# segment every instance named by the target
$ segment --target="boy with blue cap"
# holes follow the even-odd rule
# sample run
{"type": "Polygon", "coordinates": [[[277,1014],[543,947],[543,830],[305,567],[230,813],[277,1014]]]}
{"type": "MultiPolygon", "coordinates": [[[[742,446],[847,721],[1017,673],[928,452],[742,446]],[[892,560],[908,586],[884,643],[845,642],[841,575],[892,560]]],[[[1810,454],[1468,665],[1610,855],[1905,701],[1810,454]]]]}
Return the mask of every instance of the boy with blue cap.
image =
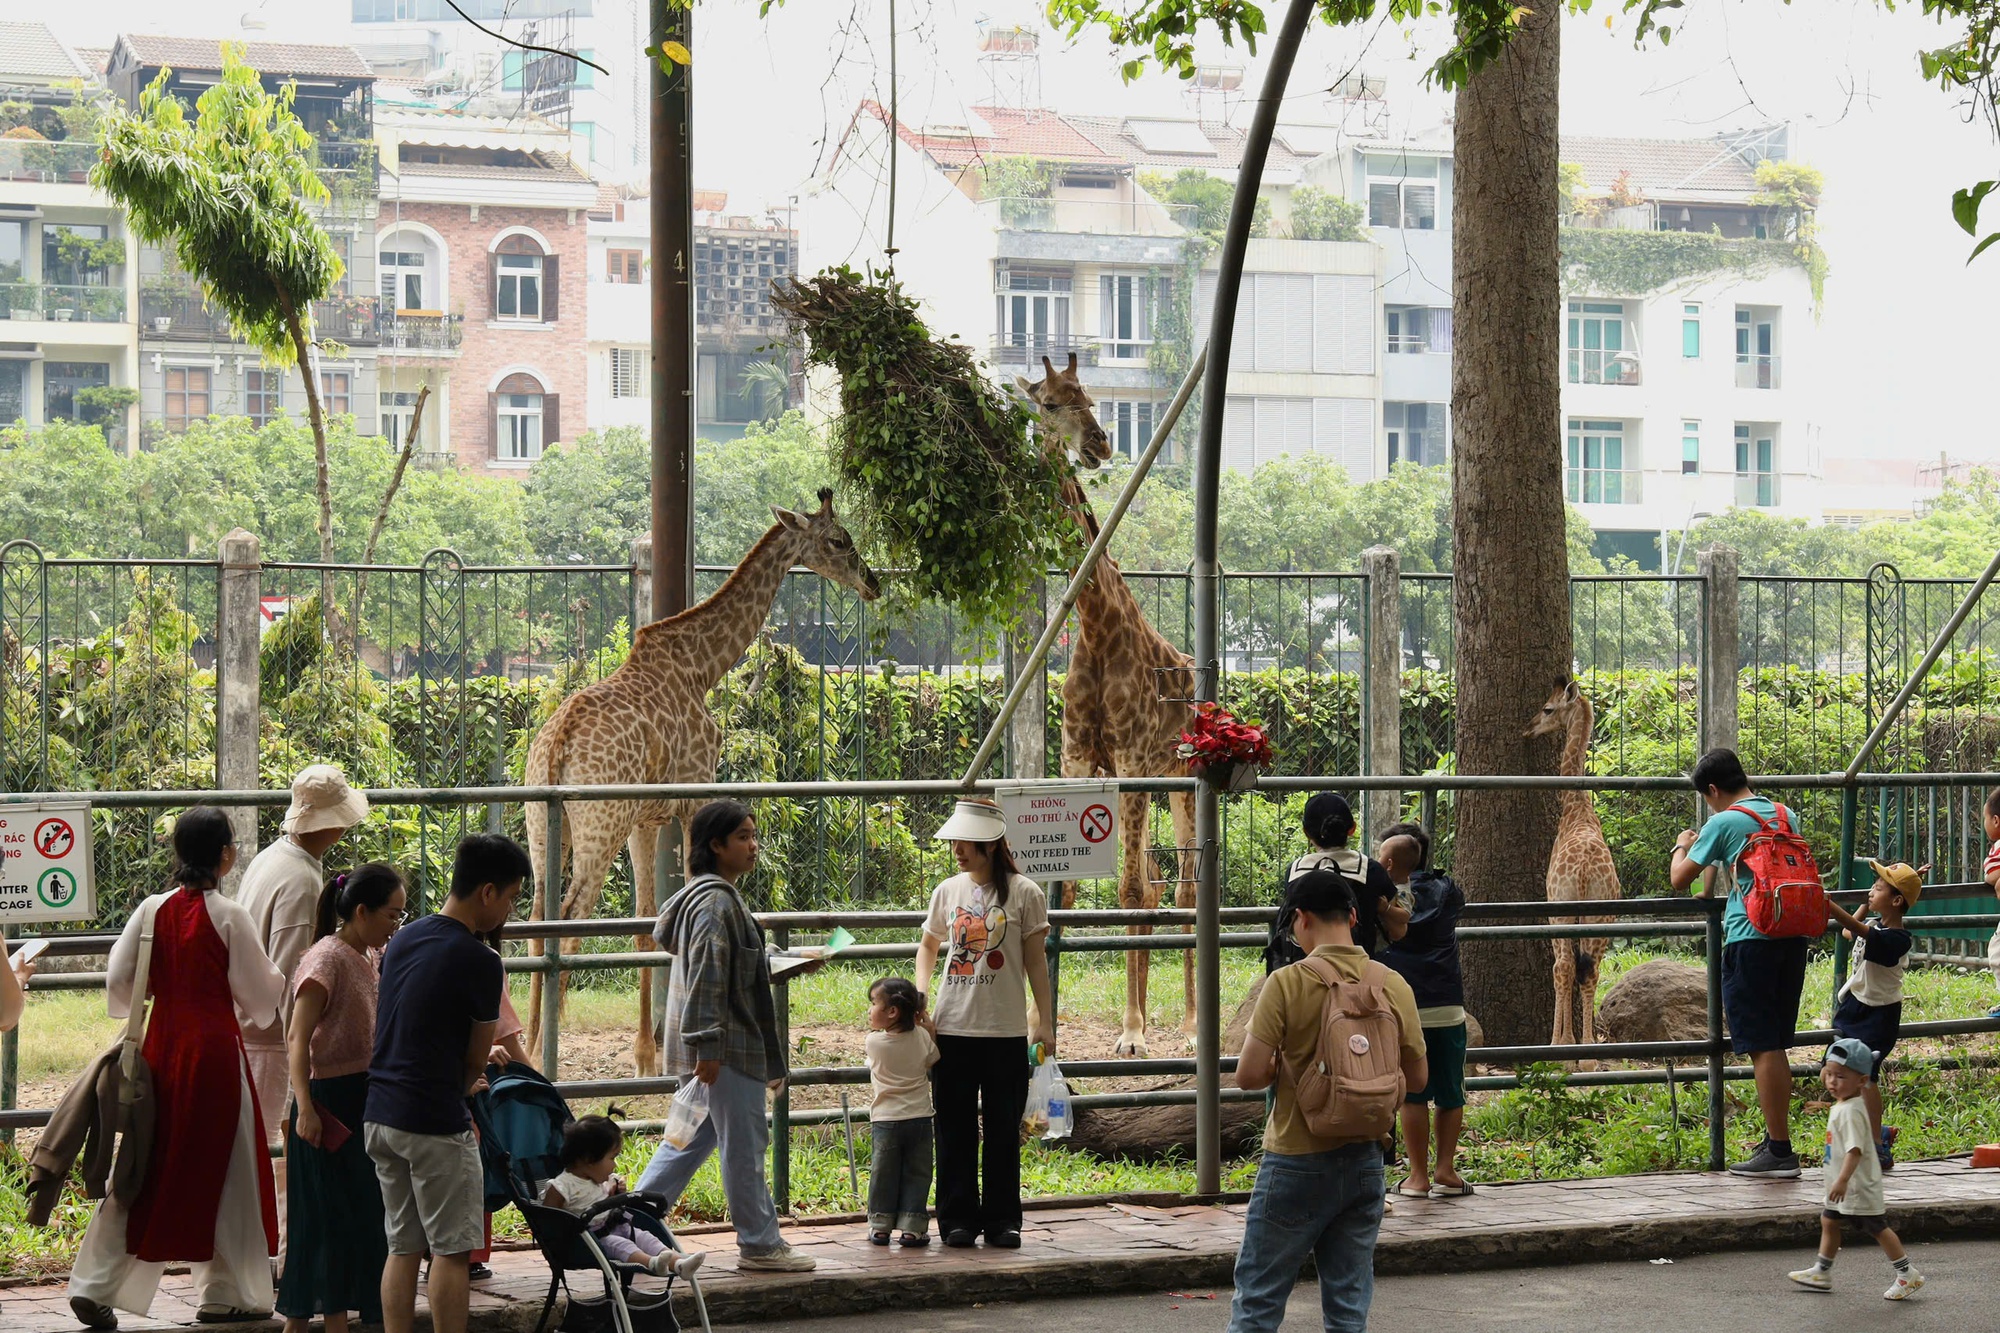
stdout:
{"type": "Polygon", "coordinates": [[[1914,1268],[1899,1238],[1886,1222],[1882,1175],[1862,1091],[1874,1068],[1874,1055],[1861,1041],[1843,1036],[1829,1046],[1822,1068],[1822,1082],[1835,1103],[1829,1114],[1826,1145],[1826,1188],[1819,1253],[1813,1266],[1789,1273],[1792,1282],[1816,1291],[1831,1291],[1830,1272],[1842,1242],[1844,1221],[1875,1238],[1894,1265],[1894,1278],[1883,1298],[1894,1301],[1906,1299],[1922,1287],[1925,1280],[1914,1268]]]}

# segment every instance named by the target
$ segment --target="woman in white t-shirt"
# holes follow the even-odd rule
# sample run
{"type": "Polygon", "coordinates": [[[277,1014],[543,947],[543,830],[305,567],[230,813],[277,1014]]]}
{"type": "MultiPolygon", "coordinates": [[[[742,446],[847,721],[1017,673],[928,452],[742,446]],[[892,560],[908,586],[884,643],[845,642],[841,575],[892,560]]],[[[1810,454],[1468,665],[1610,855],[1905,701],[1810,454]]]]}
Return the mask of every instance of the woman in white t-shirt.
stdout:
{"type": "Polygon", "coordinates": [[[1005,821],[993,801],[964,799],[935,837],[949,842],[962,873],[942,882],[934,891],[918,951],[916,986],[926,997],[941,949],[947,961],[933,1016],[939,1058],[934,1070],[938,1221],[946,1246],[970,1248],[981,1234],[990,1247],[1020,1247],[1020,1129],[1029,1083],[1027,995],[1032,990],[1039,1019],[1035,1038],[1046,1055],[1053,1055],[1053,1016],[1044,944],[1049,922],[1042,888],[1019,874],[1005,840],[1005,821]]]}

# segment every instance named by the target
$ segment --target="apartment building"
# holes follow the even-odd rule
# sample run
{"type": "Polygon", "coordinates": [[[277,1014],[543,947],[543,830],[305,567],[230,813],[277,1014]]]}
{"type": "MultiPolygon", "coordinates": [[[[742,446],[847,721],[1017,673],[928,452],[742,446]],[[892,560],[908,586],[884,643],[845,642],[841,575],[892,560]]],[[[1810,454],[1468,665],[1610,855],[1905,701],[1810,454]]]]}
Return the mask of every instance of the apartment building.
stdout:
{"type": "MultiPolygon", "coordinates": [[[[784,319],[770,302],[772,282],[797,275],[797,231],[774,218],[758,219],[729,213],[726,193],[697,190],[694,241],[697,430],[704,439],[738,438],[749,423],[767,420],[801,401],[800,366],[784,319]]],[[[589,218],[589,426],[649,425],[651,403],[651,279],[650,200],[606,186],[589,218]]]]}
{"type": "Polygon", "coordinates": [[[443,112],[420,99],[391,101],[377,103],[375,125],[381,155],[380,212],[373,241],[384,331],[379,351],[379,411],[384,433],[402,439],[423,385],[434,394],[419,428],[418,451],[426,462],[504,475],[524,471],[550,446],[580,432],[586,395],[586,283],[588,214],[598,203],[599,187],[569,159],[570,136],[557,125],[443,112]]]}
{"type": "Polygon", "coordinates": [[[77,110],[93,70],[40,22],[0,22],[0,224],[0,416],[0,424],[74,420],[98,423],[116,447],[136,447],[138,409],[108,390],[132,390],[139,377],[138,248],[115,203],[87,182],[97,151],[77,110]]]}
{"type": "MultiPolygon", "coordinates": [[[[273,92],[289,84],[295,91],[294,111],[313,138],[313,164],[329,196],[311,207],[346,268],[337,288],[313,307],[314,334],[345,349],[322,359],[318,369],[322,408],[330,415],[351,415],[362,434],[379,431],[377,354],[384,327],[376,296],[374,230],[379,206],[372,118],[374,75],[352,47],[250,42],[243,57],[273,92]]],[[[210,415],[245,416],[258,425],[308,411],[298,368],[269,365],[202,296],[196,283],[160,246],[142,245],[138,252],[139,412],[143,437],[180,430],[210,415]]],[[[164,70],[168,72],[166,91],[189,107],[222,77],[220,40],[122,33],[106,55],[101,77],[115,99],[131,108],[164,70]]]]}

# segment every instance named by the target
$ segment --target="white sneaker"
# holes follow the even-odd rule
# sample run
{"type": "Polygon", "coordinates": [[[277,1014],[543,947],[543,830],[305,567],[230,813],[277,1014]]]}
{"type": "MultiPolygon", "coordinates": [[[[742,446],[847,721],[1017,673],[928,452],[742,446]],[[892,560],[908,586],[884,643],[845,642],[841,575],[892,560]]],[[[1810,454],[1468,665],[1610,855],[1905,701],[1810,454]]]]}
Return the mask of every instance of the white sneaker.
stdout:
{"type": "Polygon", "coordinates": [[[739,1271],[776,1272],[807,1272],[816,1269],[816,1262],[812,1257],[800,1253],[788,1244],[782,1244],[774,1250],[759,1254],[741,1253],[737,1265],[739,1271]]]}
{"type": "Polygon", "coordinates": [[[1831,1292],[1830,1272],[1814,1266],[1788,1273],[1789,1279],[1795,1283],[1812,1290],[1826,1292],[1831,1292]]]}
{"type": "Polygon", "coordinates": [[[1924,1277],[1912,1267],[1910,1270],[1897,1272],[1894,1283],[1883,1293],[1885,1299],[1893,1301],[1905,1300],[1916,1293],[1925,1283],[1924,1277]]]}

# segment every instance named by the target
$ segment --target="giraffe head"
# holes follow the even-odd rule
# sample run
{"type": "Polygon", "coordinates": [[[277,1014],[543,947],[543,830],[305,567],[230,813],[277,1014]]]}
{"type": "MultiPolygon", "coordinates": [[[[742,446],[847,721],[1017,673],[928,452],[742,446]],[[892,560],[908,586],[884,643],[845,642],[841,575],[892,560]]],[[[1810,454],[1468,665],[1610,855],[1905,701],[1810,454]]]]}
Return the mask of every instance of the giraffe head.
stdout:
{"type": "Polygon", "coordinates": [[[1566,734],[1573,714],[1583,704],[1583,696],[1575,680],[1567,675],[1556,678],[1553,691],[1544,703],[1530,728],[1524,733],[1526,737],[1537,737],[1559,732],[1566,734]]]}
{"type": "Polygon", "coordinates": [[[876,576],[859,554],[851,536],[835,515],[830,487],[818,490],[820,508],[811,514],[802,514],[776,506],[771,511],[793,543],[792,562],[803,565],[831,581],[854,590],[867,602],[880,596],[880,587],[876,576]]]}
{"type": "Polygon", "coordinates": [[[1077,374],[1078,358],[1072,351],[1065,370],[1058,372],[1048,357],[1044,356],[1045,378],[1032,383],[1017,375],[1015,384],[1035,407],[1042,432],[1076,453],[1084,467],[1094,470],[1110,458],[1111,446],[1107,434],[1094,415],[1094,403],[1077,374]]]}

